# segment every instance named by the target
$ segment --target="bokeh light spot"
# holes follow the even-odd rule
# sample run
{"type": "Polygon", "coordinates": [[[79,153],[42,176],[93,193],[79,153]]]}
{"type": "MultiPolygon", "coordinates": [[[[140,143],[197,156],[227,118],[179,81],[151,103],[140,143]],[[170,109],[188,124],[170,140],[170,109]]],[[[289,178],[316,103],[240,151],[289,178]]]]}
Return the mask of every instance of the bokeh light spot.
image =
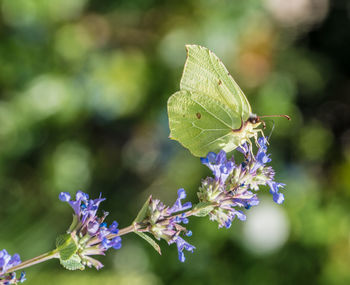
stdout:
{"type": "Polygon", "coordinates": [[[248,250],[257,255],[262,255],[274,252],[281,248],[286,242],[288,238],[290,229],[289,228],[289,221],[283,209],[269,201],[265,200],[262,200],[258,207],[254,207],[247,212],[247,221],[243,224],[244,244],[248,250]]]}

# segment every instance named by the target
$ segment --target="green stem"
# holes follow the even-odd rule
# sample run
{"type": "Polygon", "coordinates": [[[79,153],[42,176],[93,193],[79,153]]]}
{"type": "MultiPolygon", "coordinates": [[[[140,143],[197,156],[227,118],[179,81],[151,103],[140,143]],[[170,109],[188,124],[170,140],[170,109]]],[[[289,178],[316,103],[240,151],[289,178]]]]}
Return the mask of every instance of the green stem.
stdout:
{"type": "Polygon", "coordinates": [[[48,252],[41,255],[28,260],[23,262],[16,266],[14,266],[7,270],[4,274],[6,274],[12,272],[29,267],[39,263],[41,263],[54,258],[59,258],[59,253],[57,250],[53,250],[53,251],[48,252]]]}
{"type": "MultiPolygon", "coordinates": [[[[182,213],[172,216],[173,217],[179,216],[180,217],[184,214],[185,217],[189,217],[197,213],[198,212],[200,212],[202,208],[197,208],[193,207],[192,209],[182,213]]],[[[213,203],[211,204],[215,207],[219,205],[217,203],[213,203]]],[[[206,206],[203,206],[203,208],[208,207],[208,205],[204,205],[206,206]]]]}
{"type": "MultiPolygon", "coordinates": [[[[5,272],[4,274],[10,273],[19,270],[41,263],[54,258],[59,258],[59,253],[57,249],[54,250],[46,253],[23,262],[16,266],[12,267],[5,272]]],[[[116,234],[111,234],[106,237],[109,238],[113,238],[118,236],[122,236],[136,231],[144,232],[148,232],[148,229],[141,226],[136,223],[129,226],[119,230],[120,231],[116,234]]],[[[196,209],[192,209],[186,212],[175,215],[172,217],[180,216],[184,214],[187,217],[194,215],[196,212],[200,211],[200,207],[196,209]]],[[[88,245],[92,246],[93,245],[101,241],[96,237],[88,241],[88,245]]]]}
{"type": "MultiPolygon", "coordinates": [[[[7,270],[4,274],[5,274],[17,271],[46,261],[55,258],[59,258],[59,252],[56,248],[55,250],[48,252],[28,260],[23,262],[16,266],[14,266],[7,270]]],[[[112,234],[108,236],[108,238],[112,238],[117,236],[121,236],[135,231],[136,229],[137,231],[137,225],[131,225],[127,227],[119,230],[118,234],[112,234]]],[[[100,241],[96,238],[90,240],[88,244],[91,245],[100,241]]]]}
{"type": "MultiPolygon", "coordinates": [[[[117,234],[111,234],[107,235],[107,238],[113,238],[119,236],[125,235],[127,234],[135,231],[139,229],[138,228],[137,225],[133,225],[133,224],[129,226],[119,230],[117,234]]],[[[97,238],[99,237],[96,237],[92,239],[86,244],[90,246],[100,242],[101,241],[97,238]]]]}
{"type": "Polygon", "coordinates": [[[127,227],[119,230],[118,234],[114,235],[116,236],[120,236],[133,232],[137,230],[137,226],[135,225],[131,225],[127,227]]]}

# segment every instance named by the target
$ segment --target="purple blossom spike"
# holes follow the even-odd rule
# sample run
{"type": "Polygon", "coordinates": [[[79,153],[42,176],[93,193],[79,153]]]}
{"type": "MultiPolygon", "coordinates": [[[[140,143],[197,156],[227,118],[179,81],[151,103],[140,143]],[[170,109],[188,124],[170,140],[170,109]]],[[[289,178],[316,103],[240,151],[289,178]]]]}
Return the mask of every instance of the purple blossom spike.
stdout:
{"type": "Polygon", "coordinates": [[[184,249],[193,252],[194,247],[183,240],[180,236],[181,233],[187,236],[191,236],[192,232],[186,229],[183,225],[187,225],[189,221],[186,215],[185,211],[191,208],[192,204],[189,202],[182,204],[181,200],[185,199],[186,195],[185,190],[181,188],[178,191],[178,197],[172,207],[168,207],[158,200],[151,199],[148,207],[149,211],[147,217],[141,222],[148,228],[150,233],[158,240],[163,239],[167,241],[169,245],[175,243],[177,244],[179,254],[179,258],[182,262],[185,260],[184,253],[183,254],[184,249]],[[175,214],[179,212],[183,212],[184,213],[175,214]]]}
{"type": "Polygon", "coordinates": [[[12,267],[20,264],[21,263],[20,256],[17,254],[12,255],[14,256],[9,255],[5,248],[4,249],[0,251],[0,275],[1,275],[6,272],[6,271],[12,267]]]}
{"type": "Polygon", "coordinates": [[[270,156],[267,152],[267,140],[261,136],[258,140],[259,147],[255,156],[247,142],[235,149],[244,154],[244,161],[237,166],[234,162],[234,158],[227,160],[226,154],[222,149],[217,155],[211,151],[206,158],[201,158],[201,162],[212,170],[214,175],[215,179],[209,177],[202,181],[202,185],[198,194],[199,200],[205,205],[215,205],[209,208],[209,218],[218,222],[219,227],[230,227],[235,217],[244,221],[246,217],[242,211],[236,208],[243,208],[248,209],[252,206],[259,205],[259,200],[256,194],[251,191],[258,191],[260,186],[268,185],[274,201],[280,205],[284,200],[284,195],[278,191],[283,188],[284,184],[275,182],[274,179],[275,173],[271,166],[266,166],[271,160],[270,156]]]}
{"type": "Polygon", "coordinates": [[[91,255],[104,255],[109,248],[120,249],[121,247],[121,239],[118,235],[118,223],[115,221],[108,227],[104,221],[108,214],[108,212],[103,212],[102,217],[98,217],[97,213],[100,203],[106,199],[101,197],[101,195],[96,199],[89,199],[89,195],[81,191],[78,191],[75,196],[75,200],[72,200],[70,194],[66,192],[60,193],[59,198],[61,201],[68,202],[74,211],[73,223],[68,231],[72,237],[76,239],[76,244],[79,244],[79,248],[78,253],[82,260],[83,264],[90,267],[93,266],[97,269],[100,269],[103,265],[98,261],[92,258],[91,255]]]}
{"type": "Polygon", "coordinates": [[[0,284],[13,284],[22,283],[26,280],[25,277],[25,272],[22,272],[20,278],[16,279],[16,273],[13,272],[6,274],[7,271],[13,267],[19,265],[21,262],[20,256],[17,253],[12,256],[4,249],[0,251],[0,284]]]}
{"type": "Polygon", "coordinates": [[[25,272],[21,272],[20,278],[17,278],[15,272],[12,272],[8,274],[3,276],[0,276],[0,284],[3,285],[15,284],[22,283],[25,281],[26,281],[25,274],[25,272]]]}

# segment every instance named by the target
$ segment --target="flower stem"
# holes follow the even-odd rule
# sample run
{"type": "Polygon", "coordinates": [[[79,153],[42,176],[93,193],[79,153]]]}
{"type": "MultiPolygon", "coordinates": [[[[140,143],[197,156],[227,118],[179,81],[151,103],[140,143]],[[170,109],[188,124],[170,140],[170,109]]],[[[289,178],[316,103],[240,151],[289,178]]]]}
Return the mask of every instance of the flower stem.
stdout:
{"type": "MultiPolygon", "coordinates": [[[[19,270],[41,263],[54,258],[59,258],[59,253],[57,249],[54,250],[49,252],[48,252],[28,260],[23,262],[16,266],[14,266],[7,270],[4,274],[10,273],[19,270]]],[[[143,227],[137,224],[133,224],[119,230],[118,234],[111,234],[106,237],[108,238],[112,238],[125,235],[135,231],[146,232],[148,231],[148,228],[141,228],[143,227]]],[[[177,215],[175,215],[172,217],[179,216],[185,214],[186,217],[192,216],[194,214],[199,211],[200,211],[200,208],[196,208],[177,215]]],[[[96,237],[95,237],[88,242],[89,246],[99,242],[98,238],[96,237]]]]}
{"type": "MultiPolygon", "coordinates": [[[[55,249],[55,250],[48,252],[28,260],[23,262],[16,266],[14,266],[7,270],[4,274],[10,273],[19,270],[32,266],[36,264],[41,263],[54,258],[59,258],[59,254],[58,250],[55,249]]],[[[113,238],[113,237],[125,235],[134,231],[138,229],[136,225],[131,225],[129,226],[119,230],[118,234],[114,234],[109,236],[109,238],[113,238]]],[[[89,243],[90,245],[95,243],[93,238],[89,243]]],[[[96,240],[98,243],[98,239],[96,239],[96,240]]]]}
{"type": "MultiPolygon", "coordinates": [[[[180,217],[184,215],[185,217],[189,217],[194,215],[202,210],[203,207],[204,208],[210,206],[210,205],[204,205],[201,209],[200,207],[196,208],[195,207],[185,212],[172,216],[172,218],[178,216],[180,217]]],[[[218,204],[214,202],[213,202],[210,204],[215,207],[219,205],[218,204]]]]}
{"type": "MultiPolygon", "coordinates": [[[[110,239],[119,236],[125,235],[129,233],[133,232],[137,230],[137,225],[133,225],[133,224],[129,226],[119,230],[120,231],[116,234],[111,234],[107,235],[107,238],[110,239]]],[[[92,239],[86,244],[89,245],[91,245],[90,246],[100,242],[99,238],[97,237],[96,237],[92,239]]]]}
{"type": "Polygon", "coordinates": [[[137,229],[135,225],[131,225],[127,227],[119,230],[118,234],[115,236],[120,236],[136,231],[134,230],[138,230],[137,229]]]}
{"type": "Polygon", "coordinates": [[[57,250],[53,250],[53,251],[48,252],[33,258],[23,262],[16,266],[14,266],[7,270],[4,274],[12,272],[29,267],[39,263],[41,263],[54,258],[59,258],[59,253],[57,250]]]}

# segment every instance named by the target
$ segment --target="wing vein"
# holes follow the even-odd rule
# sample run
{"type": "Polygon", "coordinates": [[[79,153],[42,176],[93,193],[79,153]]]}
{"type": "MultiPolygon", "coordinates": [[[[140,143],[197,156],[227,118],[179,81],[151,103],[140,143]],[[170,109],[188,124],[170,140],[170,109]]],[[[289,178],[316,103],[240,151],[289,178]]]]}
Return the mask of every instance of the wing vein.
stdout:
{"type": "Polygon", "coordinates": [[[203,146],[204,147],[206,147],[215,142],[218,140],[219,140],[231,134],[229,133],[228,133],[224,135],[219,137],[211,142],[208,143],[203,146]]]}
{"type": "MultiPolygon", "coordinates": [[[[214,114],[210,111],[204,106],[196,100],[195,99],[191,97],[191,101],[192,100],[200,106],[209,114],[214,118],[216,119],[226,126],[231,129],[232,127],[226,123],[226,122],[219,118],[214,114]]],[[[230,116],[231,120],[233,119],[230,116]]],[[[219,106],[221,107],[220,104],[219,106]]]]}

